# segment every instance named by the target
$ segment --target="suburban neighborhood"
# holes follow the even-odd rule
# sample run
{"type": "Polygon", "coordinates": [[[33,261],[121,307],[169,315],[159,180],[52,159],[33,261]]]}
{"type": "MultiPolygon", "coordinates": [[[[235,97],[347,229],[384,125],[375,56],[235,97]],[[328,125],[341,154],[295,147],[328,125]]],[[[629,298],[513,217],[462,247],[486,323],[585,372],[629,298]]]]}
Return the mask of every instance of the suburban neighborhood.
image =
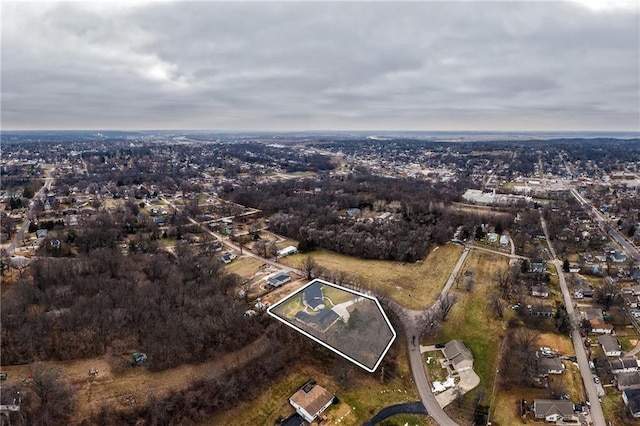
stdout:
{"type": "MultiPolygon", "coordinates": [[[[264,368],[243,413],[232,399],[215,403],[229,408],[206,415],[219,425],[238,417],[240,425],[273,422],[284,424],[334,423],[359,424],[388,415],[409,424],[478,424],[632,424],[640,415],[640,312],[639,223],[640,153],[637,141],[609,140],[612,152],[624,152],[624,163],[595,155],[588,162],[578,159],[597,151],[597,143],[540,141],[534,151],[509,141],[457,144],[419,140],[352,139],[344,142],[279,136],[279,141],[214,134],[205,143],[202,136],[138,135],[81,139],[62,135],[34,138],[19,134],[3,137],[2,179],[3,373],[2,416],[17,422],[35,408],[10,395],[31,393],[31,375],[59,371],[57,388],[68,389],[75,402],[70,419],[96,421],[97,416],[146,416],[147,400],[133,382],[164,384],[160,375],[208,366],[215,377],[233,380],[251,364],[258,366],[270,347],[296,348],[292,354],[280,349],[276,367],[264,368]],[[86,339],[64,354],[51,343],[38,349],[25,347],[21,332],[52,343],[48,333],[80,333],[75,319],[85,314],[72,295],[84,294],[80,282],[58,280],[74,268],[89,279],[96,258],[104,275],[91,278],[104,289],[84,297],[120,324],[152,318],[154,300],[169,297],[174,306],[193,306],[191,320],[166,306],[167,319],[186,326],[180,339],[169,335],[161,348],[146,339],[158,333],[151,322],[124,340],[104,325],[109,340],[86,339]],[[125,286],[125,276],[137,276],[135,287],[123,287],[139,304],[104,306],[99,294],[125,286]],[[208,324],[208,337],[199,337],[189,321],[208,324]],[[145,362],[129,368],[131,352],[145,353],[145,362]],[[278,395],[277,410],[266,415],[262,407],[275,402],[266,395],[278,395]],[[148,283],[174,283],[154,296],[148,283]],[[47,322],[50,331],[32,328],[35,320],[47,322]],[[89,389],[98,389],[99,399],[90,398],[89,389]],[[95,374],[80,373],[86,364],[95,374]],[[211,339],[219,343],[193,345],[211,339]]],[[[173,392],[201,392],[184,378],[173,392]]]]}

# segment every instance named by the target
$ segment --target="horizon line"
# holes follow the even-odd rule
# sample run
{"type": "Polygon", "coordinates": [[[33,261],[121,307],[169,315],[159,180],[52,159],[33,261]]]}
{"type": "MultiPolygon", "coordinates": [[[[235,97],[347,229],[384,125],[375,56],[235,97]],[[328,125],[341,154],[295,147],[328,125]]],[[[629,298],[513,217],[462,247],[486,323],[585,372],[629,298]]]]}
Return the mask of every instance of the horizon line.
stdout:
{"type": "Polygon", "coordinates": [[[405,133],[449,133],[453,132],[464,133],[636,133],[640,136],[640,129],[632,130],[613,130],[609,129],[591,130],[581,130],[577,129],[569,130],[556,130],[552,129],[538,130],[485,130],[469,129],[465,130],[447,129],[430,130],[408,129],[318,129],[296,130],[277,130],[255,129],[203,129],[193,128],[159,129],[148,128],[132,129],[100,128],[70,128],[66,129],[1,129],[0,134],[7,132],[201,132],[224,133],[314,133],[333,132],[337,133],[356,132],[381,132],[388,133],[392,132],[405,133]]]}

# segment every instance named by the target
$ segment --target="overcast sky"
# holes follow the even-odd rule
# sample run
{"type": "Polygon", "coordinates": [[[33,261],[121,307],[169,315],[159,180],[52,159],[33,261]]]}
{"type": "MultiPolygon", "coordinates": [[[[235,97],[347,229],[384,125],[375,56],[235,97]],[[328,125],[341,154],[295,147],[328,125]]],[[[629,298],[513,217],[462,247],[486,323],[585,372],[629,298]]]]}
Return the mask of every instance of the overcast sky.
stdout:
{"type": "Polygon", "coordinates": [[[1,111],[3,129],[124,129],[313,130],[640,130],[640,16],[638,2],[576,2],[412,2],[314,3],[286,2],[234,3],[210,2],[95,3],[2,3],[1,111]],[[608,4],[612,7],[591,7],[584,3],[608,4]]]}

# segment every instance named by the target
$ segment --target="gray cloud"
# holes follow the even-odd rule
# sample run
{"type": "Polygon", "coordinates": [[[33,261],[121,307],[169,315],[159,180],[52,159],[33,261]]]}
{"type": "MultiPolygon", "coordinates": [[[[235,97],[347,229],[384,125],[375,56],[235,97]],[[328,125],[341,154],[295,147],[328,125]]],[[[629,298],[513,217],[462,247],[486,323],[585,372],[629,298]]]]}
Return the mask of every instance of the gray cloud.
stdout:
{"type": "Polygon", "coordinates": [[[507,3],[470,2],[275,3],[163,2],[127,4],[57,3],[2,3],[2,128],[7,129],[65,129],[69,128],[160,129],[164,128],[301,130],[310,129],[355,129],[640,130],[640,16],[638,8],[594,11],[578,4],[562,2],[507,3]]]}

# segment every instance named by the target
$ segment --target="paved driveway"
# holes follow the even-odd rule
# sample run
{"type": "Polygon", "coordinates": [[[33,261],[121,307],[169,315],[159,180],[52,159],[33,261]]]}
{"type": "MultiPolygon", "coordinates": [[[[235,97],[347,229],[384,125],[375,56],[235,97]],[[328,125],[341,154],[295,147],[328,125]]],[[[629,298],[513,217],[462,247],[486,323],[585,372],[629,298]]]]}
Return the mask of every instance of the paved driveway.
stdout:
{"type": "MultiPolygon", "coordinates": [[[[479,376],[471,369],[458,372],[459,378],[459,382],[457,386],[461,391],[463,395],[478,386],[480,382],[479,376]]],[[[436,399],[440,406],[444,408],[456,399],[455,391],[456,387],[453,388],[450,388],[440,394],[436,395],[436,399]]]]}

